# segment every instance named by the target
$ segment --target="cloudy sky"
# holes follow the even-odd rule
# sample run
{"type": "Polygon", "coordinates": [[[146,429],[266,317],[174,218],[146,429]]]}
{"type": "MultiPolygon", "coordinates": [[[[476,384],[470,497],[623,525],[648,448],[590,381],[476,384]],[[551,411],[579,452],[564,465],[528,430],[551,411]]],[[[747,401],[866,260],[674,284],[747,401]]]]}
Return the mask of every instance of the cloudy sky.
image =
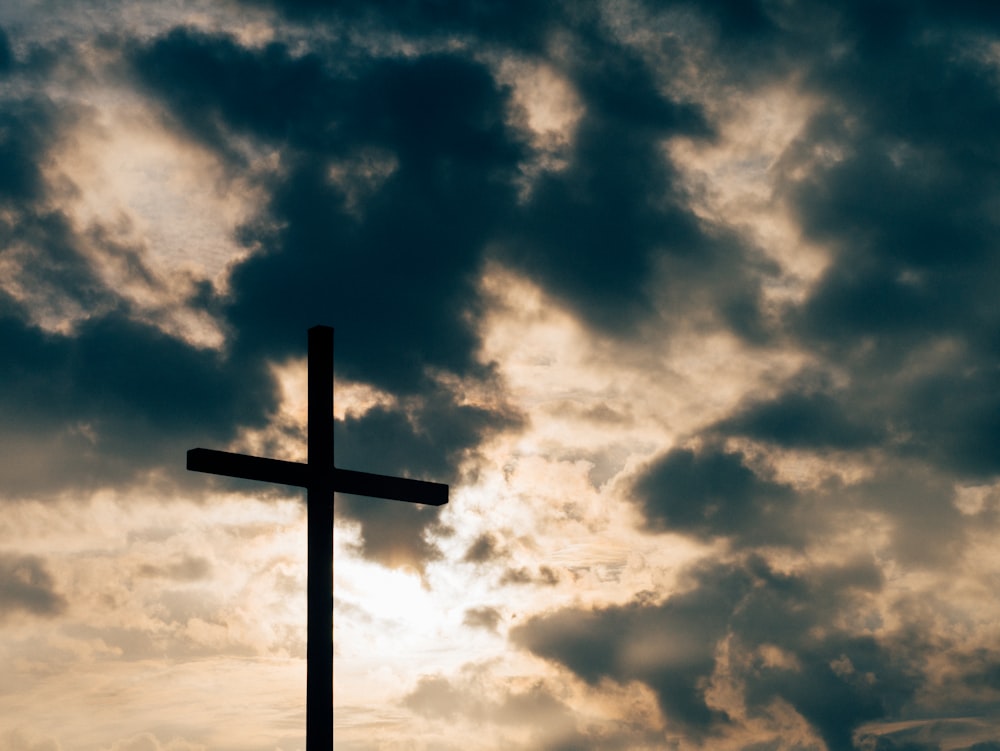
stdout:
{"type": "Polygon", "coordinates": [[[986,0],[509,1],[329,0],[30,0],[0,3],[0,743],[7,751],[291,751],[304,748],[305,511],[301,492],[185,472],[184,451],[198,445],[297,460],[304,458],[306,328],[335,325],[338,465],[451,483],[451,503],[440,510],[338,495],[335,543],[336,746],[347,751],[697,751],[998,751],[1000,718],[1000,6],[986,0]]]}

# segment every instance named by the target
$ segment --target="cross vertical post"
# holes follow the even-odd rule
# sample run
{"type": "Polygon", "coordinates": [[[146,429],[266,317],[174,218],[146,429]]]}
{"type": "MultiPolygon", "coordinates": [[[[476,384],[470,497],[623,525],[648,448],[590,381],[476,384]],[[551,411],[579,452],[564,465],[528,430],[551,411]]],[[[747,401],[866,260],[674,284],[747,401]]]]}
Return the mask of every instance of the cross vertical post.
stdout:
{"type": "Polygon", "coordinates": [[[307,652],[306,751],[329,751],[333,744],[333,600],[333,515],[334,503],[333,328],[316,325],[308,331],[308,405],[307,430],[309,483],[307,491],[307,652]]]}
{"type": "Polygon", "coordinates": [[[186,469],[220,475],[307,488],[307,674],[306,751],[331,751],[333,744],[333,539],[334,493],[338,492],[436,506],[448,503],[449,487],[445,484],[336,468],[334,460],[333,328],[316,325],[308,331],[308,364],[307,463],[302,463],[251,456],[203,448],[189,449],[186,469]]]}

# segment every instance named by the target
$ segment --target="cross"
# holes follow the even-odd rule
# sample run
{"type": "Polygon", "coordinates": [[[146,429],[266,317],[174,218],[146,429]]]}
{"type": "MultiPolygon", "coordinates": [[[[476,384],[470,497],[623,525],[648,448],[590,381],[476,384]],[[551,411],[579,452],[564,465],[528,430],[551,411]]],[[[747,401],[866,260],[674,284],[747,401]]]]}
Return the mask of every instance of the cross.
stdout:
{"type": "Polygon", "coordinates": [[[308,372],[307,463],[271,459],[202,448],[187,451],[187,470],[307,488],[307,666],[306,751],[331,751],[333,744],[333,570],[333,493],[338,492],[437,506],[448,503],[448,485],[337,468],[334,463],[333,408],[333,328],[325,326],[316,326],[308,330],[308,372]]]}

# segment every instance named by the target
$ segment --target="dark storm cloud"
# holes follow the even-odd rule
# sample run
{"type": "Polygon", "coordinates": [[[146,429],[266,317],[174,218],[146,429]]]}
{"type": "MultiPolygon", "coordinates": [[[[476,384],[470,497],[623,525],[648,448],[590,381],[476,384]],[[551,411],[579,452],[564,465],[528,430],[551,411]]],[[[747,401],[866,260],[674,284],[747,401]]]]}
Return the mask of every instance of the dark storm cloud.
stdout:
{"type": "MultiPolygon", "coordinates": [[[[776,22],[766,35],[768,51],[740,67],[720,68],[720,75],[737,85],[785,76],[793,62],[803,89],[818,107],[775,165],[776,193],[807,238],[829,251],[831,262],[800,304],[785,308],[782,324],[800,350],[808,352],[814,365],[789,380],[776,397],[748,399],[701,436],[712,441],[735,436],[762,444],[764,449],[793,449],[829,462],[832,450],[864,463],[881,462],[871,478],[851,485],[834,483],[798,497],[792,506],[804,518],[835,508],[875,512],[892,525],[891,552],[902,565],[941,567],[961,558],[969,525],[996,524],[989,514],[962,517],[955,506],[955,484],[990,482],[1000,471],[997,360],[1000,317],[995,301],[1000,275],[997,216],[1000,97],[995,60],[988,51],[1000,28],[997,10],[985,3],[817,3],[797,8],[768,6],[776,22]]],[[[699,533],[667,505],[673,527],[699,533]]],[[[695,518],[705,510],[698,506],[682,511],[695,518]]]]}
{"type": "MultiPolygon", "coordinates": [[[[378,58],[344,45],[295,56],[281,43],[250,51],[229,38],[178,30],[133,52],[134,67],[142,83],[169,104],[172,115],[190,133],[225,152],[226,137],[244,133],[284,149],[286,172],[269,185],[273,199],[259,222],[245,227],[244,240],[265,250],[235,268],[228,314],[248,346],[281,349],[287,329],[321,320],[353,321],[343,331],[352,351],[341,367],[347,375],[396,389],[420,387],[424,365],[475,372],[473,325],[479,304],[473,284],[487,251],[531,274],[590,323],[625,334],[644,317],[657,314],[657,303],[665,293],[678,320],[688,309],[718,310],[723,323],[755,341],[765,335],[760,319],[759,280],[774,271],[735,235],[704,225],[689,208],[661,144],[674,136],[711,137],[711,128],[695,104],[671,100],[650,64],[609,37],[592,7],[572,15],[571,31],[580,48],[557,64],[580,94],[584,108],[564,170],[540,174],[519,201],[524,169],[534,155],[517,123],[509,90],[497,84],[490,70],[464,53],[378,58]],[[653,274],[667,274],[667,292],[649,288],[653,274]],[[372,180],[371,168],[386,172],[372,180]]],[[[373,6],[366,18],[392,28],[393,19],[373,6]]]]}
{"type": "MultiPolygon", "coordinates": [[[[819,540],[847,515],[873,515],[887,523],[888,549],[896,562],[908,567],[941,567],[961,560],[970,529],[995,523],[993,508],[987,503],[977,514],[963,515],[956,505],[954,480],[925,466],[914,465],[908,457],[896,462],[883,458],[881,465],[865,478],[851,483],[828,476],[819,486],[800,490],[772,479],[757,466],[749,466],[744,455],[708,444],[699,449],[678,448],[669,450],[641,471],[632,481],[630,496],[644,516],[646,530],[680,533],[705,541],[725,537],[735,548],[751,550],[760,546],[779,546],[800,549],[819,540]]],[[[813,444],[808,436],[817,435],[811,427],[803,431],[808,438],[781,442],[786,425],[767,425],[767,430],[735,432],[788,447],[822,451],[832,442],[820,437],[813,444]]],[[[736,418],[729,426],[737,428],[744,422],[736,418]]]]}
{"type": "Polygon", "coordinates": [[[229,316],[255,345],[280,346],[273,340],[279,324],[290,325],[312,319],[341,322],[339,372],[389,389],[410,391],[425,387],[424,372],[427,365],[462,374],[486,375],[474,359],[473,319],[479,308],[473,286],[483,245],[513,199],[512,174],[516,155],[498,128],[500,101],[484,71],[471,63],[444,58],[385,64],[357,84],[360,99],[354,127],[357,148],[387,148],[399,165],[364,206],[361,222],[347,213],[342,190],[333,184],[314,155],[307,156],[289,179],[274,189],[273,214],[285,228],[274,237],[275,251],[254,257],[233,272],[235,297],[229,316]],[[275,307],[273,299],[297,299],[301,304],[275,307]]]}
{"type": "Polygon", "coordinates": [[[648,529],[660,531],[674,531],[705,539],[722,536],[734,538],[744,544],[790,543],[799,537],[793,515],[797,495],[791,487],[760,476],[749,466],[741,454],[709,446],[702,449],[675,448],[655,460],[634,481],[632,495],[643,513],[648,529]]]}
{"type": "Polygon", "coordinates": [[[622,683],[639,680],[653,689],[670,726],[683,728],[689,734],[707,739],[735,721],[725,708],[708,700],[709,681],[718,666],[732,671],[745,688],[745,703],[750,713],[765,712],[776,698],[786,702],[807,720],[831,751],[852,750],[852,733],[862,723],[895,715],[914,693],[919,682],[920,651],[898,637],[876,639],[835,624],[882,588],[882,575],[872,561],[858,561],[839,566],[814,567],[798,575],[776,572],[761,559],[750,557],[745,564],[709,564],[694,572],[691,588],[657,604],[639,600],[626,605],[592,610],[566,609],[535,617],[510,633],[514,644],[566,667],[582,679],[594,685],[607,678],[622,683]],[[728,640],[728,659],[723,667],[718,647],[723,639],[728,640]],[[768,648],[781,650],[784,660],[763,658],[768,648]]]}
{"type": "Polygon", "coordinates": [[[529,0],[471,0],[467,2],[446,4],[428,0],[344,0],[335,4],[318,0],[242,0],[245,4],[272,7],[292,19],[302,21],[335,21],[350,28],[394,32],[417,38],[451,38],[465,36],[484,42],[532,49],[540,47],[562,9],[559,2],[540,3],[529,0]]]}
{"type": "Polygon", "coordinates": [[[550,615],[537,616],[510,632],[513,643],[538,655],[566,666],[582,679],[594,685],[607,678],[620,681],[641,680],[654,690],[665,715],[696,735],[702,735],[715,725],[727,720],[725,714],[708,706],[704,696],[704,685],[713,670],[715,644],[726,632],[726,620],[747,585],[737,581],[715,582],[691,594],[676,595],[663,605],[651,607],[638,603],[601,610],[565,609],[550,615]]]}
{"type": "Polygon", "coordinates": [[[698,105],[673,100],[663,92],[663,83],[643,57],[589,27],[581,32],[569,60],[560,61],[560,70],[574,85],[584,107],[562,170],[543,173],[536,179],[512,229],[505,237],[503,260],[525,271],[590,325],[622,336],[630,336],[639,322],[656,316],[659,304],[675,322],[692,313],[715,317],[740,335],[754,340],[764,336],[759,305],[759,280],[773,271],[738,237],[716,227],[707,227],[691,210],[678,173],[663,152],[664,141],[680,136],[706,140],[715,136],[698,105]]]}
{"type": "Polygon", "coordinates": [[[829,394],[815,391],[789,391],[770,401],[753,401],[716,426],[723,432],[743,436],[789,448],[857,450],[874,445],[884,438],[877,427],[860,422],[861,415],[852,415],[850,405],[829,394]]]}
{"type": "Polygon", "coordinates": [[[345,92],[339,92],[336,79],[327,76],[322,59],[313,54],[296,57],[282,44],[274,43],[261,50],[251,50],[243,47],[230,37],[209,35],[185,28],[177,28],[146,46],[131,50],[133,67],[141,82],[159,94],[169,106],[169,112],[191,133],[228,157],[238,160],[238,154],[229,146],[233,136],[250,134],[268,141],[325,152],[333,148],[335,135],[331,116],[345,92]]]}
{"type": "Polygon", "coordinates": [[[832,251],[833,260],[804,303],[789,319],[803,345],[851,371],[853,392],[885,403],[881,419],[897,432],[900,450],[960,475],[984,477],[999,472],[996,363],[1000,315],[994,301],[1000,274],[997,252],[998,134],[995,124],[1000,116],[996,69],[985,50],[997,33],[998,13],[987,4],[853,3],[837,7],[834,26],[821,25],[805,86],[824,103],[778,163],[779,192],[807,236],[832,251]],[[826,54],[836,44],[844,54],[826,54]]]}
{"type": "Polygon", "coordinates": [[[285,149],[286,172],[269,185],[272,198],[260,227],[247,226],[246,240],[263,243],[263,250],[234,269],[227,315],[239,332],[241,346],[274,355],[288,353],[287,331],[307,328],[318,321],[341,323],[338,372],[388,388],[411,390],[424,387],[424,368],[429,365],[459,373],[481,372],[473,357],[476,342],[468,315],[476,313],[475,279],[484,245],[515,200],[514,180],[523,148],[519,134],[508,129],[504,121],[509,92],[498,86],[483,65],[457,56],[363,60],[343,70],[312,55],[297,58],[277,43],[262,51],[244,49],[227,37],[210,37],[180,29],[134,53],[136,70],[144,83],[169,103],[174,116],[192,133],[213,145],[236,133],[247,133],[285,149]],[[334,166],[372,158],[388,160],[387,172],[357,213],[350,208],[347,187],[330,178],[334,166]],[[275,89],[276,97],[261,97],[261,87],[275,89]]]}
{"type": "Polygon", "coordinates": [[[15,612],[19,611],[38,616],[50,617],[59,614],[66,607],[66,600],[56,590],[54,580],[42,561],[35,556],[0,553],[0,619],[5,619],[15,612]]]}
{"type": "Polygon", "coordinates": [[[29,98],[17,100],[6,100],[0,116],[0,198],[9,206],[15,206],[14,202],[39,200],[43,191],[43,183],[40,168],[49,140],[60,123],[60,113],[52,103],[43,98],[29,98]]]}
{"type": "Polygon", "coordinates": [[[839,635],[813,647],[801,648],[796,654],[799,661],[797,669],[760,667],[747,680],[747,700],[750,707],[761,710],[777,698],[787,701],[810,723],[831,751],[850,751],[855,747],[852,740],[856,728],[862,723],[896,714],[913,693],[916,678],[905,664],[900,665],[884,646],[871,637],[839,635]]]}
{"type": "Polygon", "coordinates": [[[195,349],[147,324],[134,322],[123,312],[115,311],[82,323],[71,336],[42,332],[10,313],[0,317],[0,333],[12,363],[0,377],[0,408],[5,416],[5,454],[20,459],[5,467],[3,492],[13,495],[47,494],[71,487],[80,492],[135,478],[150,469],[164,467],[173,480],[184,481],[184,452],[197,442],[226,443],[240,425],[263,425],[267,412],[275,407],[273,384],[266,371],[240,366],[213,351],[195,349]]]}
{"type": "Polygon", "coordinates": [[[947,367],[915,380],[904,392],[898,422],[901,428],[910,433],[902,444],[903,452],[930,461],[960,476],[986,479],[1000,472],[1000,382],[995,365],[989,363],[996,358],[984,352],[965,357],[959,356],[947,367]]]}
{"type": "Polygon", "coordinates": [[[0,291],[0,336],[4,349],[4,366],[0,371],[0,412],[3,416],[3,492],[8,495],[44,495],[72,488],[79,492],[129,480],[154,467],[165,466],[175,480],[183,475],[183,453],[198,436],[228,440],[239,424],[261,424],[265,414],[274,407],[273,384],[263,368],[192,347],[136,319],[128,303],[99,274],[87,245],[95,241],[147,282],[152,280],[136,250],[109,243],[98,225],[89,229],[92,236],[84,238],[57,205],[63,191],[76,189],[70,185],[52,186],[42,173],[56,141],[84,115],[78,107],[39,96],[4,101],[0,115],[0,254],[5,262],[7,291],[0,291]],[[45,330],[36,321],[65,324],[74,319],[81,321],[64,334],[45,330]]]}
{"type": "Polygon", "coordinates": [[[0,75],[9,70],[14,65],[14,57],[10,45],[9,38],[3,27],[0,27],[0,75]]]}

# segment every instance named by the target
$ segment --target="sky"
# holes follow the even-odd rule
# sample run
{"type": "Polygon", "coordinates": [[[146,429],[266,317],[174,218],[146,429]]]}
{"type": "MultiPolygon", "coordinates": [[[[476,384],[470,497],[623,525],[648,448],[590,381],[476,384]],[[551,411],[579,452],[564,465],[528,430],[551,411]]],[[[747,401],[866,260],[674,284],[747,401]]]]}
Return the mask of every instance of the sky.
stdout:
{"type": "Polygon", "coordinates": [[[337,495],[335,538],[335,741],[345,751],[1000,751],[1000,5],[982,0],[552,0],[340,0],[26,0],[0,4],[0,740],[6,751],[292,751],[305,748],[305,493],[184,471],[185,450],[200,446],[299,461],[305,459],[305,331],[317,323],[336,327],[336,454],[338,466],[450,483],[451,503],[435,508],[337,495]]]}

